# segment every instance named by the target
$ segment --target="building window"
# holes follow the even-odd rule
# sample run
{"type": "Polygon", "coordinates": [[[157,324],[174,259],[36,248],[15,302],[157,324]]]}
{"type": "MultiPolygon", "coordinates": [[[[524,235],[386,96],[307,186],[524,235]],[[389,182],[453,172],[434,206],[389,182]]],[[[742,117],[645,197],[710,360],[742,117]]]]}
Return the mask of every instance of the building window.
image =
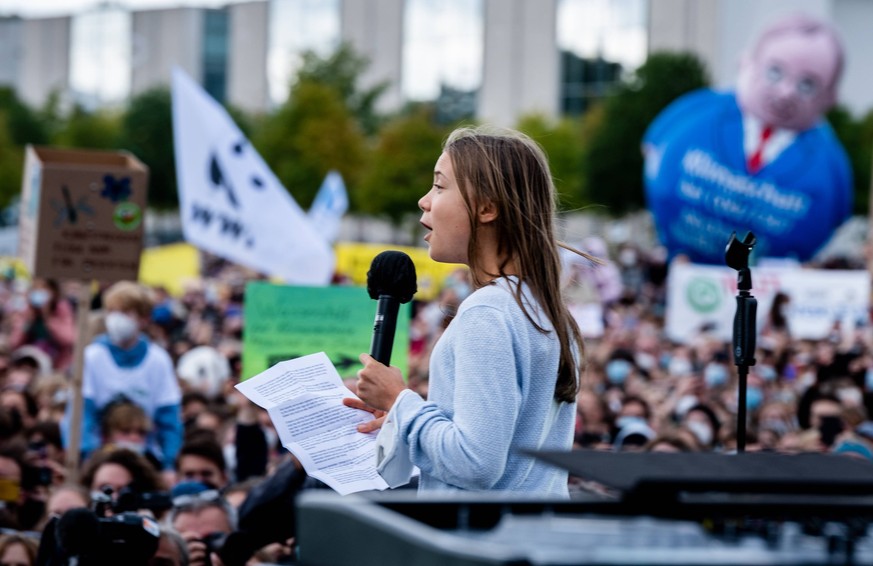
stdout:
{"type": "Polygon", "coordinates": [[[302,54],[307,51],[312,51],[322,56],[328,56],[339,47],[341,38],[340,21],[340,0],[271,0],[269,8],[269,34],[267,70],[270,99],[274,105],[281,105],[287,100],[291,86],[302,63],[302,54]]]}
{"type": "Polygon", "coordinates": [[[561,91],[561,105],[563,113],[573,115],[582,114],[595,102],[608,95],[612,87],[625,74],[636,70],[645,60],[647,53],[647,0],[558,0],[557,20],[557,39],[561,57],[562,86],[561,91]]]}
{"type": "Polygon", "coordinates": [[[74,101],[87,110],[92,110],[100,106],[112,106],[124,103],[130,94],[131,86],[132,16],[130,12],[122,8],[107,6],[99,8],[94,11],[72,16],[71,24],[70,69],[70,85],[74,101]]]}
{"type": "Polygon", "coordinates": [[[218,101],[223,103],[226,99],[227,81],[228,35],[228,13],[226,9],[206,9],[204,15],[203,64],[203,79],[202,84],[207,92],[218,101]]]}
{"type": "Polygon", "coordinates": [[[404,16],[404,41],[402,71],[402,91],[406,99],[412,101],[435,101],[440,121],[448,122],[473,116],[476,106],[476,94],[481,85],[482,77],[484,30],[483,4],[481,0],[406,0],[404,16]]]}

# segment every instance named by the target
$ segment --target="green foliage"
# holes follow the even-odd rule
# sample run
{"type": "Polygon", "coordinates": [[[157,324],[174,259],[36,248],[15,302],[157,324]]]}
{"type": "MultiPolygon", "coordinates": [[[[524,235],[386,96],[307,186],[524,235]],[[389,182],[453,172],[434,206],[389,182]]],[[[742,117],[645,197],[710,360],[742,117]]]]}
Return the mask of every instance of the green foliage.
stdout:
{"type": "Polygon", "coordinates": [[[0,208],[9,205],[11,200],[20,193],[22,182],[22,177],[24,154],[22,146],[15,144],[11,136],[7,111],[0,108],[0,208]]]}
{"type": "Polygon", "coordinates": [[[5,113],[5,128],[12,143],[18,146],[23,146],[27,144],[40,145],[46,144],[49,138],[47,132],[46,126],[35,112],[19,100],[14,91],[7,87],[0,87],[0,112],[5,113]]]}
{"type": "Polygon", "coordinates": [[[853,213],[866,215],[869,211],[870,185],[871,179],[871,152],[873,152],[873,111],[861,120],[855,120],[845,107],[835,106],[827,115],[827,119],[847,153],[850,161],[853,175],[855,199],[853,213]]]}
{"type": "Polygon", "coordinates": [[[107,150],[112,150],[118,147],[120,135],[120,124],[119,117],[104,111],[89,112],[77,106],[52,136],[51,144],[62,147],[107,150]]]}
{"type": "Polygon", "coordinates": [[[149,167],[149,187],[148,200],[149,206],[160,209],[178,208],[178,199],[172,125],[171,98],[169,90],[165,88],[156,88],[138,95],[132,99],[123,118],[119,147],[128,150],[149,167]]]}
{"type": "Polygon", "coordinates": [[[632,80],[617,87],[616,92],[603,103],[602,116],[598,116],[584,155],[587,188],[593,202],[604,205],[610,214],[616,215],[642,208],[644,203],[641,143],[645,130],[661,110],[680,95],[708,84],[708,79],[704,66],[695,55],[684,53],[658,53],[651,55],[632,80]]]}
{"type": "Polygon", "coordinates": [[[550,167],[559,196],[559,206],[564,210],[578,209],[586,203],[584,165],[583,155],[584,147],[582,132],[582,121],[577,118],[565,118],[555,122],[540,115],[530,115],[522,118],[517,125],[517,129],[527,134],[541,145],[548,156],[550,167]]]}
{"type": "Polygon", "coordinates": [[[369,89],[361,89],[358,84],[360,76],[369,63],[367,59],[357,54],[349,43],[343,43],[334,53],[326,58],[322,58],[310,50],[304,53],[302,66],[295,80],[301,83],[311,82],[329,86],[337,92],[348,109],[358,122],[360,126],[368,136],[376,133],[382,121],[375,109],[375,103],[388,86],[388,82],[384,82],[369,89]]]}
{"type": "Polygon", "coordinates": [[[351,196],[353,202],[361,212],[376,215],[385,215],[397,224],[407,215],[416,212],[416,203],[429,189],[433,182],[433,169],[449,130],[434,126],[432,110],[421,106],[418,111],[394,119],[382,128],[377,145],[369,162],[369,166],[360,186],[351,196]]]}
{"type": "Polygon", "coordinates": [[[328,171],[332,169],[339,171],[350,190],[355,184],[365,158],[366,149],[365,140],[354,118],[335,89],[328,85],[310,80],[300,80],[294,87],[287,103],[274,115],[268,117],[254,135],[253,143],[275,174],[303,208],[308,208],[328,171]]]}

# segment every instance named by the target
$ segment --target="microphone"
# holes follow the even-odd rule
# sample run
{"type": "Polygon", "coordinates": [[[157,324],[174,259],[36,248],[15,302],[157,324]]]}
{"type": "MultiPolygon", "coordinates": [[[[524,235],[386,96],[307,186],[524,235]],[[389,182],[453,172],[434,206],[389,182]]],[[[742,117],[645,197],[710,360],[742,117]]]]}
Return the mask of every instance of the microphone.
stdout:
{"type": "Polygon", "coordinates": [[[390,364],[399,306],[410,301],[417,290],[415,267],[409,256],[401,251],[389,250],[376,255],[367,274],[367,290],[370,298],[378,301],[370,350],[370,356],[386,366],[390,364]]]}

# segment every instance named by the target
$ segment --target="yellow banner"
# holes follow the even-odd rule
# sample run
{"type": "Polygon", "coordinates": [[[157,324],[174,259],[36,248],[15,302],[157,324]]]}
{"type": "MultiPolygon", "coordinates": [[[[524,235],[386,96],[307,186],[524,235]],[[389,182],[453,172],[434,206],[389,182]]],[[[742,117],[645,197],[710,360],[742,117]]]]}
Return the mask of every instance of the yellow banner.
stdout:
{"type": "Polygon", "coordinates": [[[366,286],[367,278],[367,273],[374,257],[383,251],[390,250],[402,251],[410,257],[415,265],[418,290],[414,299],[425,301],[436,299],[447,277],[457,269],[467,269],[465,265],[439,263],[430,259],[427,248],[379,244],[339,242],[335,245],[336,262],[335,273],[348,279],[354,284],[366,286]]]}
{"type": "Polygon", "coordinates": [[[139,281],[144,284],[155,287],[162,286],[173,296],[180,296],[183,291],[183,285],[188,280],[200,278],[200,269],[199,252],[197,248],[187,243],[176,243],[167,245],[143,249],[141,256],[139,275],[139,281]]]}

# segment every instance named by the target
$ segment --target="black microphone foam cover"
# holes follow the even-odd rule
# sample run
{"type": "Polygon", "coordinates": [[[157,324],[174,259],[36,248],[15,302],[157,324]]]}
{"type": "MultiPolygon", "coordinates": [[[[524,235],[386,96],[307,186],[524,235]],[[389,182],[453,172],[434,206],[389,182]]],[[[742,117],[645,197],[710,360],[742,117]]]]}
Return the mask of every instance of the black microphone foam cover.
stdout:
{"type": "Polygon", "coordinates": [[[367,290],[371,299],[378,300],[380,296],[392,296],[401,303],[406,303],[410,301],[417,290],[416,273],[414,263],[406,253],[394,250],[389,250],[380,253],[373,260],[367,275],[367,290]]]}

